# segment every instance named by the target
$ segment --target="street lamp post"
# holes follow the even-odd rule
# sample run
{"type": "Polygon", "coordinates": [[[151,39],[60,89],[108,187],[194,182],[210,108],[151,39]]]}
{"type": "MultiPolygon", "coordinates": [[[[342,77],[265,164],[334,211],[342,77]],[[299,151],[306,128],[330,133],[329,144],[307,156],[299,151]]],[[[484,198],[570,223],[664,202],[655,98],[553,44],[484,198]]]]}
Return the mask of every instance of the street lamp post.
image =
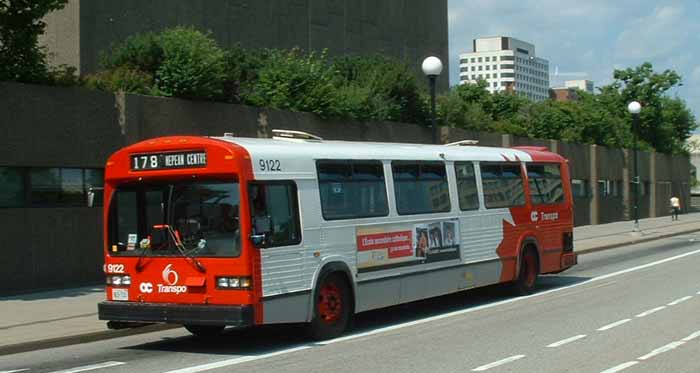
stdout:
{"type": "Polygon", "coordinates": [[[437,76],[441,73],[443,66],[441,61],[438,57],[430,56],[425,59],[422,64],[422,69],[424,73],[428,78],[430,87],[431,103],[431,119],[433,138],[433,143],[437,144],[439,143],[438,132],[436,121],[436,82],[437,76]]]}
{"type": "Polygon", "coordinates": [[[633,163],[634,173],[633,183],[634,201],[633,213],[634,221],[634,231],[639,232],[638,210],[639,200],[639,186],[638,161],[637,132],[639,124],[639,114],[641,110],[641,106],[639,102],[633,101],[628,104],[628,110],[632,116],[632,132],[633,136],[634,164],[633,163]]]}

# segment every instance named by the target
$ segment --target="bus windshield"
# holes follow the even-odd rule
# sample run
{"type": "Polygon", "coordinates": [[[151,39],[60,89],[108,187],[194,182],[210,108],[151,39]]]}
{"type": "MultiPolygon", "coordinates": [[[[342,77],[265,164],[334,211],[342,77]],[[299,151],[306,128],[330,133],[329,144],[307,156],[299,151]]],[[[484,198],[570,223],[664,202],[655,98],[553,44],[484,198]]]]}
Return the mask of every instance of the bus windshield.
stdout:
{"type": "Polygon", "coordinates": [[[112,256],[179,256],[183,254],[176,245],[180,244],[186,255],[201,257],[239,257],[241,250],[239,219],[239,184],[235,182],[199,182],[169,183],[121,186],[117,188],[111,200],[109,211],[108,250],[112,256]]]}

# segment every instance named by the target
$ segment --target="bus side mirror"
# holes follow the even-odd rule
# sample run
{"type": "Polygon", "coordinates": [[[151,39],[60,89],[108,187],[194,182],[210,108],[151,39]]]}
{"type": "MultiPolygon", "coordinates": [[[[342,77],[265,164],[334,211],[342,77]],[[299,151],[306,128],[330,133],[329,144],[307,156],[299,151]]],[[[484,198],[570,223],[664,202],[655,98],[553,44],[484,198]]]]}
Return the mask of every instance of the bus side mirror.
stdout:
{"type": "Polygon", "coordinates": [[[267,238],[272,232],[272,218],[269,216],[262,216],[258,217],[253,217],[253,232],[250,237],[252,242],[255,247],[262,247],[267,244],[267,238]]]}
{"type": "Polygon", "coordinates": [[[88,188],[87,197],[87,206],[91,208],[94,207],[94,203],[96,192],[95,194],[96,189],[100,191],[104,189],[101,187],[90,187],[88,188]]]}

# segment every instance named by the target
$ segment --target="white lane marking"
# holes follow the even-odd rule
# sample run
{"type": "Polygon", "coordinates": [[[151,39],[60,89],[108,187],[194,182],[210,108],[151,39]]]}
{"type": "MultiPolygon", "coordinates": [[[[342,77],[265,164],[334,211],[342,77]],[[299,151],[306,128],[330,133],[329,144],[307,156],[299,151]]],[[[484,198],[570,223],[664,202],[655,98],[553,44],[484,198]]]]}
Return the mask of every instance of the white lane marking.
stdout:
{"type": "Polygon", "coordinates": [[[64,370],[56,371],[50,373],[74,373],[87,371],[117,366],[125,364],[124,362],[112,361],[101,363],[72,368],[64,370]]]}
{"type": "Polygon", "coordinates": [[[480,366],[476,368],[472,369],[472,371],[483,371],[499,366],[512,362],[516,361],[525,357],[525,355],[516,355],[494,362],[480,366]]]}
{"type": "Polygon", "coordinates": [[[660,354],[674,349],[684,344],[686,342],[680,341],[676,341],[656,349],[645,355],[638,358],[638,360],[646,360],[650,358],[660,354]]]}
{"type": "MultiPolygon", "coordinates": [[[[681,254],[642,265],[599,276],[574,284],[537,293],[527,296],[511,298],[478,306],[412,321],[388,326],[364,332],[356,333],[319,343],[303,345],[284,350],[275,351],[268,354],[254,355],[251,360],[255,360],[301,350],[315,346],[322,346],[378,334],[385,332],[426,323],[496,307],[507,304],[526,300],[562,291],[617,276],[651,267],[687,257],[691,255],[699,254],[700,250],[693,251],[681,254]]],[[[251,361],[250,357],[242,357],[218,362],[185,368],[168,372],[166,373],[182,373],[197,372],[210,369],[214,369],[220,366],[214,364],[224,364],[221,366],[226,366],[238,364],[247,361],[251,361]],[[206,366],[212,366],[211,368],[201,369],[206,366]]]]}
{"type": "Polygon", "coordinates": [[[697,331],[682,339],[682,341],[687,342],[699,337],[700,337],[700,331],[697,331]]]}
{"type": "Polygon", "coordinates": [[[643,312],[635,316],[639,318],[644,317],[659,311],[664,309],[667,307],[665,306],[661,306],[643,312]]]}
{"type": "Polygon", "coordinates": [[[597,329],[599,331],[603,331],[608,330],[613,328],[624,324],[632,320],[630,319],[624,319],[604,326],[597,329]]]}
{"type": "Polygon", "coordinates": [[[688,300],[692,298],[692,296],[686,296],[681,298],[680,298],[669,303],[668,302],[668,306],[673,306],[688,300]]]}
{"type": "Polygon", "coordinates": [[[27,371],[30,369],[28,368],[21,368],[23,369],[8,370],[0,371],[0,373],[13,373],[27,371]]]}
{"type": "Polygon", "coordinates": [[[606,370],[601,372],[602,373],[615,373],[635,365],[639,363],[638,361],[630,361],[625,363],[624,363],[606,370]]]}
{"type": "Polygon", "coordinates": [[[243,363],[276,356],[312,348],[311,345],[302,345],[300,346],[288,349],[284,349],[268,353],[250,356],[239,357],[216,362],[180,369],[169,371],[165,373],[192,373],[214,369],[220,368],[243,363]]]}
{"type": "Polygon", "coordinates": [[[564,339],[550,344],[545,347],[553,348],[558,347],[575,341],[586,337],[586,335],[584,334],[580,334],[582,335],[579,335],[564,339]]]}

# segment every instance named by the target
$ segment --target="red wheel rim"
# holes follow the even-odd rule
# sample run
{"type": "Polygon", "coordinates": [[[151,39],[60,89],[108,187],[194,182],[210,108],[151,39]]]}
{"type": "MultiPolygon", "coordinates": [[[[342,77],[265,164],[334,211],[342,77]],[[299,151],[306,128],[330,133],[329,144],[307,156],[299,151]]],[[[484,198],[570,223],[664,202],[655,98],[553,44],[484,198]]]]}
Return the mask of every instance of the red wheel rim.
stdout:
{"type": "Polygon", "coordinates": [[[536,264],[536,260],[532,254],[529,253],[524,256],[524,261],[523,265],[525,273],[524,275],[525,281],[527,287],[532,287],[535,282],[537,273],[536,264]]]}
{"type": "Polygon", "coordinates": [[[342,303],[342,294],[339,288],[333,283],[327,283],[319,290],[318,309],[318,314],[320,319],[325,323],[330,324],[335,322],[341,317],[343,304],[342,303]]]}

